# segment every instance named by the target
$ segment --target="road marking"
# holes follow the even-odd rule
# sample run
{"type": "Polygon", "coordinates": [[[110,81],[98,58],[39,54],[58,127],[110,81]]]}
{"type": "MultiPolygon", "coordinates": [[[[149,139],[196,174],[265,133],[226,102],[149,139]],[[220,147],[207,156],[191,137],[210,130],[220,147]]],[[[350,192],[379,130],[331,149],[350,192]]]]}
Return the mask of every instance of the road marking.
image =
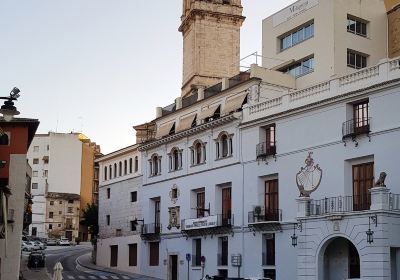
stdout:
{"type": "Polygon", "coordinates": [[[70,279],[75,279],[75,277],[70,275],[67,275],[67,278],[70,279]]]}
{"type": "Polygon", "coordinates": [[[107,277],[105,276],[98,276],[102,279],[107,279],[107,277]]]}
{"type": "Polygon", "coordinates": [[[121,279],[117,276],[111,276],[112,279],[121,279]]]}

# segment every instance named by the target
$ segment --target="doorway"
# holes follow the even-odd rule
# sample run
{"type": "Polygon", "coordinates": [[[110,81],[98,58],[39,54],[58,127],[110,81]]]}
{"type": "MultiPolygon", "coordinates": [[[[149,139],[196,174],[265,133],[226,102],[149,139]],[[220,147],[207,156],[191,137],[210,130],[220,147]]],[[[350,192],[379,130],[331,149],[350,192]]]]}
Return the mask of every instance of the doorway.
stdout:
{"type": "Polygon", "coordinates": [[[72,231],[65,231],[65,237],[70,241],[72,241],[72,231]]]}
{"type": "Polygon", "coordinates": [[[169,258],[169,280],[178,280],[178,256],[176,255],[170,255],[169,258]]]}

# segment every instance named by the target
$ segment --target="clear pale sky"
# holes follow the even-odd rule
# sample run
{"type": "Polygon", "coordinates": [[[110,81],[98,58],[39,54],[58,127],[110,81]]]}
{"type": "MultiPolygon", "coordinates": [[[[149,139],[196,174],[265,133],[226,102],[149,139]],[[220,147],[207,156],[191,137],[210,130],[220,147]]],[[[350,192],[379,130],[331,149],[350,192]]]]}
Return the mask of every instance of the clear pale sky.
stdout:
{"type": "MultiPolygon", "coordinates": [[[[102,152],[106,153],[133,144],[135,140],[135,132],[131,126],[149,121],[155,118],[155,107],[169,105],[180,94],[182,63],[182,37],[178,30],[182,5],[180,0],[159,0],[153,1],[121,0],[0,0],[0,96],[6,96],[15,85],[21,89],[21,98],[16,104],[21,113],[21,117],[38,118],[41,122],[38,132],[43,134],[49,131],[68,132],[82,132],[102,146],[102,152]]],[[[263,19],[295,1],[291,0],[242,0],[244,14],[247,18],[241,30],[241,58],[256,51],[261,52],[261,23],[263,19]]]]}

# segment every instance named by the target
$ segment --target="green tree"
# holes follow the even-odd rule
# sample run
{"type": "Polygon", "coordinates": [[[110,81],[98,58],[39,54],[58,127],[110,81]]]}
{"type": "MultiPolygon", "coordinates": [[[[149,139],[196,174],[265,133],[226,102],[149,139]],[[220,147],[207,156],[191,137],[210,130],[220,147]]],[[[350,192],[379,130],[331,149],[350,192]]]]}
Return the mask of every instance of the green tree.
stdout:
{"type": "Polygon", "coordinates": [[[98,220],[98,207],[97,205],[92,203],[93,204],[87,204],[86,208],[83,211],[83,219],[81,222],[82,224],[87,226],[89,232],[92,236],[92,238],[93,238],[97,237],[99,231],[98,220]]]}

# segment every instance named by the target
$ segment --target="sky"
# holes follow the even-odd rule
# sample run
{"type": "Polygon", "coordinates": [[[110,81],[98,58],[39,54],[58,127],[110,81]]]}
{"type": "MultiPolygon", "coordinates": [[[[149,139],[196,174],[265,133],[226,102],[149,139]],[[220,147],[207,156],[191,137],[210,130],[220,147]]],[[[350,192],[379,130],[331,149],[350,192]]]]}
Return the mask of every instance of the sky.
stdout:
{"type": "MultiPolygon", "coordinates": [[[[21,96],[16,104],[21,117],[36,118],[41,122],[37,133],[58,132],[82,132],[102,147],[102,153],[108,153],[135,143],[135,132],[131,126],[147,122],[155,118],[155,108],[173,103],[174,99],[179,96],[182,79],[182,35],[178,31],[182,6],[181,0],[159,0],[149,1],[127,0],[1,0],[0,8],[0,96],[6,96],[15,85],[21,90],[21,96]]],[[[241,58],[257,51],[261,54],[262,20],[295,1],[291,0],[242,0],[246,19],[241,30],[241,58]]]]}

